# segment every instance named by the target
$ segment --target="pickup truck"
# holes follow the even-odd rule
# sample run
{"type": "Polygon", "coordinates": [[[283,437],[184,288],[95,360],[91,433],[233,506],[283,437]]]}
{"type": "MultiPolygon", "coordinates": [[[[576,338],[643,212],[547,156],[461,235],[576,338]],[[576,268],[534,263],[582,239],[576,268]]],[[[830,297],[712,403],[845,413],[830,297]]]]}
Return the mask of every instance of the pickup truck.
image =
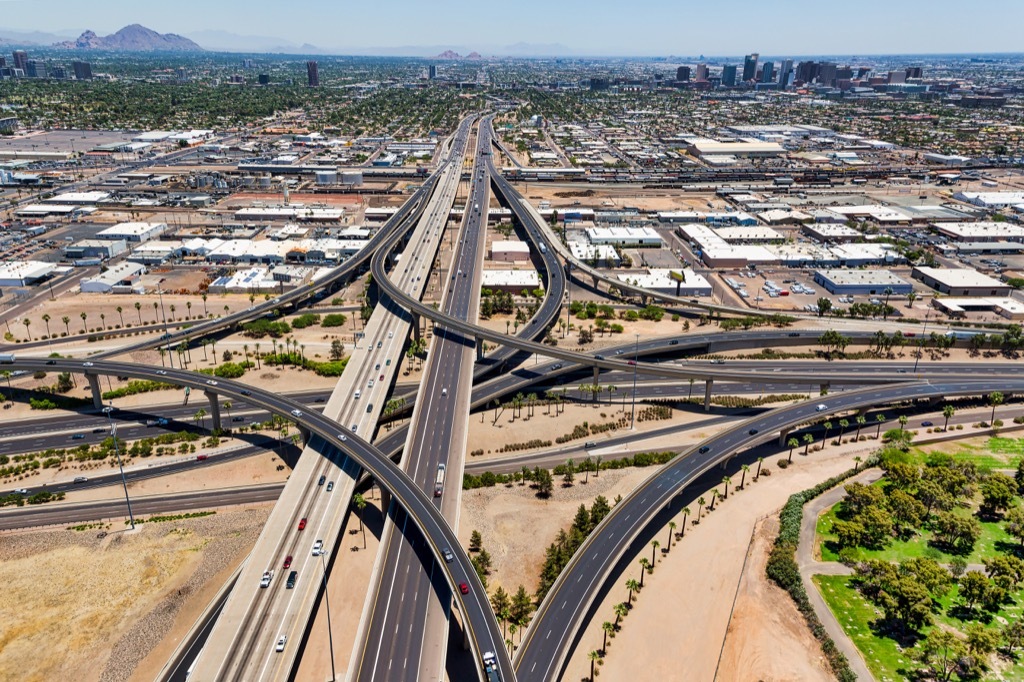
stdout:
{"type": "Polygon", "coordinates": [[[266,588],[270,586],[273,576],[273,571],[265,571],[262,576],[260,583],[260,588],[266,588]]]}

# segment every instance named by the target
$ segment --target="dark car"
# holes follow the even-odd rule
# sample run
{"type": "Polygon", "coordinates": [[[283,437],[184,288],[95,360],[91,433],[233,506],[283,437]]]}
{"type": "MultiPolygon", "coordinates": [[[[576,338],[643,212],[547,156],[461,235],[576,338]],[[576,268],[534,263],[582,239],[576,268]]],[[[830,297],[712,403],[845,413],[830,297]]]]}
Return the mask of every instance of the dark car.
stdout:
{"type": "Polygon", "coordinates": [[[71,439],[74,440],[84,439],[84,434],[79,433],[71,436],[71,439]]]}
{"type": "Polygon", "coordinates": [[[325,402],[325,398],[321,397],[317,397],[314,402],[317,403],[323,403],[325,402]]]}
{"type": "Polygon", "coordinates": [[[708,452],[709,452],[710,448],[709,446],[701,446],[698,451],[700,454],[704,454],[708,452]]]}
{"type": "Polygon", "coordinates": [[[326,481],[326,477],[323,475],[321,475],[318,481],[318,486],[320,486],[324,485],[326,481]]]}
{"type": "Polygon", "coordinates": [[[759,432],[758,429],[751,428],[748,432],[749,435],[755,435],[759,432]]]}
{"type": "Polygon", "coordinates": [[[933,422],[931,421],[923,421],[921,424],[922,427],[929,427],[933,426],[933,422]]]}
{"type": "Polygon", "coordinates": [[[293,558],[292,555],[288,555],[284,560],[282,568],[287,569],[291,566],[293,558]]]}
{"type": "Polygon", "coordinates": [[[252,395],[251,391],[247,390],[241,390],[240,393],[244,396],[250,396],[252,395]]]}
{"type": "Polygon", "coordinates": [[[679,344],[679,341],[677,340],[671,340],[669,343],[669,345],[674,346],[679,344]]]}
{"type": "Polygon", "coordinates": [[[233,423],[234,422],[243,422],[245,421],[245,417],[241,416],[236,416],[232,418],[233,423]]]}
{"type": "Polygon", "coordinates": [[[287,580],[286,585],[286,589],[293,589],[296,583],[297,579],[297,571],[291,571],[287,580]]]}

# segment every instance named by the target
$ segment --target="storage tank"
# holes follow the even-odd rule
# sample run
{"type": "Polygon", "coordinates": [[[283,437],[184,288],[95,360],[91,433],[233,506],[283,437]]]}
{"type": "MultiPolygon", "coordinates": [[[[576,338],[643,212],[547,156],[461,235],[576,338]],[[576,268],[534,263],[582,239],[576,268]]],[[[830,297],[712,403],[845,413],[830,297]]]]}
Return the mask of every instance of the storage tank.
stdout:
{"type": "Polygon", "coordinates": [[[360,171],[346,171],[342,173],[341,184],[346,185],[359,186],[363,184],[363,173],[360,171]]]}
{"type": "Polygon", "coordinates": [[[251,175],[246,175],[241,178],[241,182],[242,186],[250,188],[255,185],[255,177],[251,175]]]}
{"type": "Polygon", "coordinates": [[[315,175],[316,177],[316,184],[321,186],[326,185],[333,185],[337,183],[337,171],[317,171],[315,175]]]}
{"type": "Polygon", "coordinates": [[[259,178],[259,185],[260,189],[270,189],[272,182],[272,178],[270,174],[265,174],[259,178]]]}

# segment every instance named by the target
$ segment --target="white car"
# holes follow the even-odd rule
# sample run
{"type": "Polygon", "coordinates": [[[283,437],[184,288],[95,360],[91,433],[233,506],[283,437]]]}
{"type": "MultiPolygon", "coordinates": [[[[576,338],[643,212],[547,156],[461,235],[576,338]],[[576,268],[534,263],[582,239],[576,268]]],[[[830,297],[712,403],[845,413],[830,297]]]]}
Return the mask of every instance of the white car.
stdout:
{"type": "Polygon", "coordinates": [[[156,373],[163,376],[167,375],[167,372],[164,370],[157,370],[156,373]]]}
{"type": "Polygon", "coordinates": [[[95,363],[91,362],[84,362],[83,365],[85,367],[93,367],[95,363]]]}
{"type": "Polygon", "coordinates": [[[302,417],[303,415],[302,411],[297,409],[291,410],[291,414],[296,417],[302,417]]]}
{"type": "Polygon", "coordinates": [[[14,491],[16,495],[17,494],[24,495],[28,495],[29,493],[28,489],[23,488],[19,488],[14,491]]]}
{"type": "Polygon", "coordinates": [[[354,393],[354,399],[359,399],[361,395],[361,391],[357,389],[354,393]]]}
{"type": "Polygon", "coordinates": [[[287,635],[282,635],[278,640],[275,647],[275,652],[283,652],[287,641],[287,635]]]}
{"type": "Polygon", "coordinates": [[[218,384],[218,382],[214,380],[208,380],[205,382],[209,385],[213,386],[217,386],[218,384]]]}
{"type": "Polygon", "coordinates": [[[374,387],[375,383],[376,382],[372,379],[371,378],[368,382],[368,388],[372,389],[374,387]]]}
{"type": "Polygon", "coordinates": [[[270,571],[265,571],[262,576],[260,583],[260,588],[266,588],[270,586],[274,574],[270,571]]]}
{"type": "Polygon", "coordinates": [[[394,334],[394,332],[393,331],[389,331],[388,334],[388,339],[393,338],[394,334]]]}
{"type": "Polygon", "coordinates": [[[347,436],[344,434],[339,432],[338,437],[342,442],[346,442],[347,440],[347,436]]]}
{"type": "Polygon", "coordinates": [[[323,541],[318,539],[315,542],[312,549],[312,556],[318,556],[323,553],[325,553],[323,549],[324,545],[323,541]]]}
{"type": "Polygon", "coordinates": [[[827,410],[827,405],[823,404],[818,404],[815,408],[817,412],[821,412],[827,410]]]}

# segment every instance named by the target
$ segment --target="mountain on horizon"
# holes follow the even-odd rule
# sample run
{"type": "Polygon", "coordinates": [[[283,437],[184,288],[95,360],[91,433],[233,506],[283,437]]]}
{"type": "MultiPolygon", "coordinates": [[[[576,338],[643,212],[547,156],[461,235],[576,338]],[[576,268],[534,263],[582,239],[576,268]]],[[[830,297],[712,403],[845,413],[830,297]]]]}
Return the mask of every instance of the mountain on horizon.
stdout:
{"type": "Polygon", "coordinates": [[[54,47],[66,49],[107,50],[113,51],[146,52],[160,51],[169,52],[197,52],[205,50],[193,41],[177,34],[161,34],[138,24],[132,24],[121,29],[115,33],[107,36],[99,36],[91,30],[84,31],[76,40],[54,43],[54,47]]]}

